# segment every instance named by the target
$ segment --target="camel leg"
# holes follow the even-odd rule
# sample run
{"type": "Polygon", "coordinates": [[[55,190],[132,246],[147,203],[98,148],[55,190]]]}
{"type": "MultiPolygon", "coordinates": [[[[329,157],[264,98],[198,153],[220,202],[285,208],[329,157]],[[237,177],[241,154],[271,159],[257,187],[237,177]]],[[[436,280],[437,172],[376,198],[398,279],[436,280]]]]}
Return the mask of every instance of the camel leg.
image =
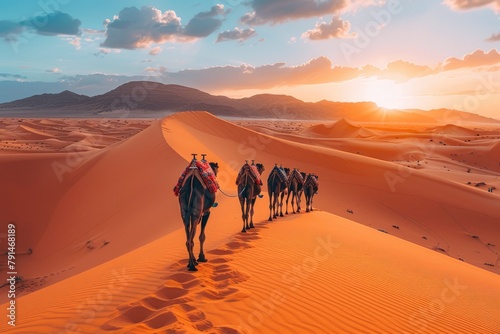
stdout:
{"type": "Polygon", "coordinates": [[[296,196],[295,191],[294,191],[292,195],[291,204],[292,208],[292,212],[293,214],[297,213],[295,211],[294,200],[296,196]]]}
{"type": "Polygon", "coordinates": [[[256,199],[257,198],[253,198],[251,201],[250,214],[250,228],[254,228],[253,219],[254,211],[254,207],[256,199]]]}
{"type": "Polygon", "coordinates": [[[268,221],[272,221],[272,193],[271,191],[268,192],[269,202],[269,206],[270,214],[268,220],[268,221]]]}
{"type": "Polygon", "coordinates": [[[301,198],[302,192],[300,191],[298,192],[297,193],[296,199],[297,205],[297,212],[300,213],[301,209],[301,198]]]}
{"type": "MultiPolygon", "coordinates": [[[[286,200],[286,209],[285,214],[288,214],[288,207],[289,199],[291,194],[291,190],[290,192],[288,192],[286,200]]],[[[292,210],[293,208],[293,195],[292,197],[292,210]]]]}
{"type": "Polygon", "coordinates": [[[311,195],[310,202],[310,211],[313,211],[313,205],[314,191],[313,191],[311,195]]]}
{"type": "Polygon", "coordinates": [[[280,217],[284,217],[282,208],[283,206],[283,201],[285,193],[283,191],[280,195],[279,208],[279,215],[280,217]]]}
{"type": "Polygon", "coordinates": [[[273,207],[273,218],[277,218],[278,216],[278,212],[279,198],[279,194],[275,193],[274,192],[273,207]]]}
{"type": "Polygon", "coordinates": [[[250,229],[249,220],[249,215],[251,203],[251,199],[250,198],[246,198],[245,203],[246,201],[245,214],[246,217],[245,222],[245,227],[248,231],[250,229]]]}
{"type": "Polygon", "coordinates": [[[190,222],[187,226],[186,229],[187,239],[186,244],[189,255],[188,270],[191,271],[197,271],[196,267],[197,263],[195,258],[193,248],[194,250],[194,237],[196,233],[196,230],[198,222],[198,217],[191,217],[190,222]]]}
{"type": "Polygon", "coordinates": [[[246,219],[248,219],[248,218],[245,214],[245,198],[240,198],[240,204],[242,213],[242,217],[243,225],[241,232],[245,233],[246,231],[245,224],[246,226],[246,219]]]}
{"type": "Polygon", "coordinates": [[[206,239],[205,230],[206,225],[210,215],[210,211],[208,211],[202,216],[201,223],[201,229],[199,238],[200,244],[200,251],[199,256],[197,260],[199,262],[207,262],[207,260],[204,253],[203,246],[206,239]]]}

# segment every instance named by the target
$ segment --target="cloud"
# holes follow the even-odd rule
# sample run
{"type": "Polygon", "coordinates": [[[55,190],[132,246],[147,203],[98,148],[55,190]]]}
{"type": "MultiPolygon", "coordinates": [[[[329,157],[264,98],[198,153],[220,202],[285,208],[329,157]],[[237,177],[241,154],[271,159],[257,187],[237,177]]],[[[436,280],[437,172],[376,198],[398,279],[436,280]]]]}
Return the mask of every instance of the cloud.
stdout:
{"type": "Polygon", "coordinates": [[[255,30],[251,28],[241,29],[237,27],[236,27],[232,30],[227,30],[218,34],[216,42],[220,42],[233,40],[237,40],[240,42],[246,41],[248,39],[256,35],[256,34],[255,30]]]}
{"type": "Polygon", "coordinates": [[[46,70],[46,72],[51,73],[59,74],[63,72],[62,71],[60,68],[51,68],[53,69],[46,70]]]}
{"type": "Polygon", "coordinates": [[[491,42],[496,42],[500,41],[500,31],[499,33],[493,34],[487,39],[486,40],[486,41],[491,42]]]}
{"type": "Polygon", "coordinates": [[[195,69],[185,70],[173,73],[167,73],[164,77],[165,82],[185,85],[203,89],[215,90],[216,89],[265,89],[282,86],[289,86],[313,84],[332,82],[338,82],[352,79],[360,75],[359,69],[347,67],[333,66],[331,60],[326,57],[319,57],[297,66],[289,66],[285,63],[281,62],[255,67],[248,65],[233,66],[227,65],[201,69],[195,69]]]}
{"type": "Polygon", "coordinates": [[[11,78],[19,80],[24,80],[28,78],[25,76],[20,75],[16,74],[0,73],[0,77],[5,78],[11,78]]]}
{"type": "Polygon", "coordinates": [[[77,37],[73,39],[72,39],[69,44],[70,44],[76,47],[77,50],[80,50],[81,48],[81,38],[77,37]]]}
{"type": "Polygon", "coordinates": [[[455,10],[466,10],[479,8],[484,7],[492,7],[497,13],[500,9],[500,0],[444,0],[444,4],[451,8],[455,10]]]}
{"type": "Polygon", "coordinates": [[[140,9],[133,7],[128,7],[121,10],[118,16],[115,16],[112,21],[109,20],[105,21],[106,33],[106,40],[100,45],[104,47],[126,49],[147,48],[153,43],[163,43],[173,39],[181,32],[181,20],[174,11],[170,10],[163,13],[159,10],[150,6],[145,6],[140,9]]]}
{"type": "Polygon", "coordinates": [[[192,18],[188,23],[184,29],[183,34],[187,36],[196,37],[206,37],[212,33],[221,26],[222,20],[216,17],[221,15],[225,15],[224,6],[219,3],[211,8],[211,10],[207,12],[203,12],[199,13],[192,18]]]}
{"type": "Polygon", "coordinates": [[[249,3],[253,10],[241,17],[242,23],[250,25],[260,25],[268,23],[274,24],[294,20],[338,13],[349,6],[350,2],[347,0],[324,0],[320,1],[316,0],[251,0],[249,3]]]}
{"type": "Polygon", "coordinates": [[[162,74],[167,72],[167,69],[163,66],[159,66],[158,68],[154,67],[146,67],[144,71],[148,73],[158,73],[162,74]]]}
{"type": "Polygon", "coordinates": [[[460,59],[453,57],[446,59],[440,66],[443,71],[456,70],[456,69],[467,68],[479,67],[493,65],[500,63],[500,53],[494,49],[490,50],[487,54],[485,51],[479,49],[467,55],[460,59]]]}
{"type": "Polygon", "coordinates": [[[83,32],[87,34],[101,34],[105,33],[105,30],[101,30],[85,28],[81,30],[83,31],[83,32]]]}
{"type": "Polygon", "coordinates": [[[30,21],[23,21],[22,24],[34,30],[38,33],[42,35],[78,35],[81,33],[80,29],[81,21],[77,19],[73,19],[69,14],[56,11],[55,12],[33,17],[30,21]]]}
{"type": "Polygon", "coordinates": [[[225,15],[224,5],[215,5],[209,11],[196,14],[188,23],[185,27],[182,26],[180,17],[178,17],[175,11],[169,10],[164,12],[151,6],[144,6],[139,9],[135,7],[128,7],[121,10],[120,13],[111,20],[107,19],[104,23],[106,30],[106,39],[100,46],[111,48],[124,49],[133,49],[150,47],[154,43],[161,44],[169,41],[184,42],[192,41],[209,35],[219,28],[222,23],[222,19],[216,16],[225,15]]]}
{"type": "MultiPolygon", "coordinates": [[[[401,60],[397,60],[388,64],[386,69],[380,71],[377,75],[378,78],[383,79],[388,79],[399,82],[403,82],[407,81],[411,79],[425,76],[437,73],[435,70],[428,66],[414,64],[406,61],[401,60]]],[[[365,69],[366,73],[368,74],[371,72],[365,69]]],[[[370,73],[376,74],[376,70],[370,73]]]]}
{"type": "Polygon", "coordinates": [[[105,48],[101,48],[98,52],[94,53],[95,56],[102,57],[107,55],[111,53],[120,53],[121,51],[121,50],[105,48]]]}
{"type": "Polygon", "coordinates": [[[57,11],[42,15],[36,16],[28,20],[17,22],[6,20],[0,20],[0,38],[3,38],[7,41],[14,41],[18,39],[16,38],[27,30],[32,31],[41,35],[49,36],[62,35],[80,35],[81,31],[80,29],[81,21],[77,19],[74,19],[68,14],[57,11]]]}
{"type": "Polygon", "coordinates": [[[163,50],[161,47],[157,46],[152,48],[151,48],[149,52],[149,55],[156,55],[160,54],[163,50]]]}
{"type": "Polygon", "coordinates": [[[24,30],[24,27],[20,24],[12,21],[6,20],[0,20],[0,38],[5,38],[6,41],[9,41],[16,40],[16,36],[21,34],[24,30]]]}
{"type": "Polygon", "coordinates": [[[360,8],[372,6],[382,6],[386,4],[387,0],[349,0],[349,6],[343,11],[350,11],[355,12],[360,8]]]}
{"type": "Polygon", "coordinates": [[[349,38],[356,37],[357,33],[349,33],[351,26],[349,22],[342,19],[338,16],[333,16],[330,23],[323,22],[317,23],[314,29],[306,31],[302,34],[302,38],[306,39],[315,40],[324,40],[334,38],[349,38]]]}

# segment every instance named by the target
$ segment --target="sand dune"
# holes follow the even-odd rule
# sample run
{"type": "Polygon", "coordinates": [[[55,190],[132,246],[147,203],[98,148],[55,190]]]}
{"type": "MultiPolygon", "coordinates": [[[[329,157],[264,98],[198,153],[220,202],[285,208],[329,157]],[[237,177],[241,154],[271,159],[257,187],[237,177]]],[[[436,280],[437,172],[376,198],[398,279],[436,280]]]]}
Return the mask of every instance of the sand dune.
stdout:
{"type": "MultiPolygon", "coordinates": [[[[487,138],[465,141],[462,133],[449,133],[444,146],[423,126],[405,138],[377,129],[370,138],[363,138],[363,132],[337,139],[313,127],[308,136],[269,129],[263,134],[201,112],[174,114],[143,129],[146,123],[115,121],[105,125],[96,121],[55,120],[30,122],[37,131],[53,131],[47,140],[63,142],[65,124],[88,136],[65,146],[78,145],[81,149],[64,152],[64,147],[56,145],[42,153],[18,153],[4,130],[1,145],[10,151],[0,154],[2,183],[10,196],[2,195],[0,207],[3,222],[15,222],[18,227],[18,250],[32,250],[32,254],[19,255],[18,316],[16,328],[0,326],[0,332],[19,333],[162,333],[314,333],[500,333],[500,289],[498,283],[500,237],[498,203],[500,196],[465,182],[484,180],[487,186],[496,185],[498,172],[493,162],[497,148],[490,128],[487,138]],[[218,194],[219,207],[213,209],[207,230],[207,263],[200,264],[198,273],[186,272],[185,237],[173,188],[191,153],[205,153],[220,165],[218,179],[222,191],[235,195],[234,179],[245,159],[254,159],[265,164],[264,178],[275,163],[320,175],[320,190],[314,201],[316,212],[291,215],[269,223],[267,196],[257,201],[255,217],[257,229],[241,234],[241,214],[237,199],[218,194]],[[438,167],[444,162],[451,171],[447,172],[438,167]],[[470,168],[475,161],[485,165],[470,168]],[[464,155],[473,149],[477,154],[464,155]]],[[[0,298],[4,309],[8,300],[3,292],[0,298]]]]}
{"type": "Polygon", "coordinates": [[[362,127],[353,124],[346,119],[342,119],[332,124],[320,124],[312,126],[306,130],[301,133],[306,134],[304,135],[310,134],[318,136],[326,137],[349,138],[363,138],[373,136],[374,134],[373,132],[362,127]]]}

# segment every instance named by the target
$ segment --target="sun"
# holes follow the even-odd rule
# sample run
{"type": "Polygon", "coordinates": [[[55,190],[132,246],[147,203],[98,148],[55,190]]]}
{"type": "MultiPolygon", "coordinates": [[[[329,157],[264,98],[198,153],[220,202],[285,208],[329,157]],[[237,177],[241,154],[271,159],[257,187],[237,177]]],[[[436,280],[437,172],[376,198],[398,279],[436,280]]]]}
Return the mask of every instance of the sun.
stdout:
{"type": "Polygon", "coordinates": [[[376,103],[380,107],[391,109],[403,108],[405,104],[405,93],[402,85],[389,80],[367,80],[361,84],[361,94],[362,100],[366,101],[370,101],[376,103]]]}

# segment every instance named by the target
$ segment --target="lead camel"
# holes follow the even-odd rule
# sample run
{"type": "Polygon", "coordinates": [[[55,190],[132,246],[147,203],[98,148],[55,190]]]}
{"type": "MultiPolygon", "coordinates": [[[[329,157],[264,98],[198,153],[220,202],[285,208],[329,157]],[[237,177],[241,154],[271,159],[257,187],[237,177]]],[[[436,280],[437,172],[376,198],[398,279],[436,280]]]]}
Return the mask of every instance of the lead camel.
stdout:
{"type": "Polygon", "coordinates": [[[207,163],[204,154],[200,164],[196,159],[196,155],[193,153],[193,159],[190,166],[186,169],[187,173],[184,179],[183,185],[180,188],[178,193],[181,215],[185,227],[186,237],[186,245],[189,257],[188,266],[188,271],[197,271],[196,265],[200,262],[207,262],[203,249],[203,245],[206,238],[205,233],[206,225],[210,215],[210,208],[214,205],[216,198],[215,191],[204,184],[204,177],[197,166],[201,164],[209,175],[213,172],[213,179],[216,185],[215,177],[219,168],[218,163],[213,162],[207,163]],[[195,257],[194,252],[194,238],[196,234],[197,226],[201,223],[201,229],[199,237],[200,245],[200,252],[197,260],[195,257]]]}

